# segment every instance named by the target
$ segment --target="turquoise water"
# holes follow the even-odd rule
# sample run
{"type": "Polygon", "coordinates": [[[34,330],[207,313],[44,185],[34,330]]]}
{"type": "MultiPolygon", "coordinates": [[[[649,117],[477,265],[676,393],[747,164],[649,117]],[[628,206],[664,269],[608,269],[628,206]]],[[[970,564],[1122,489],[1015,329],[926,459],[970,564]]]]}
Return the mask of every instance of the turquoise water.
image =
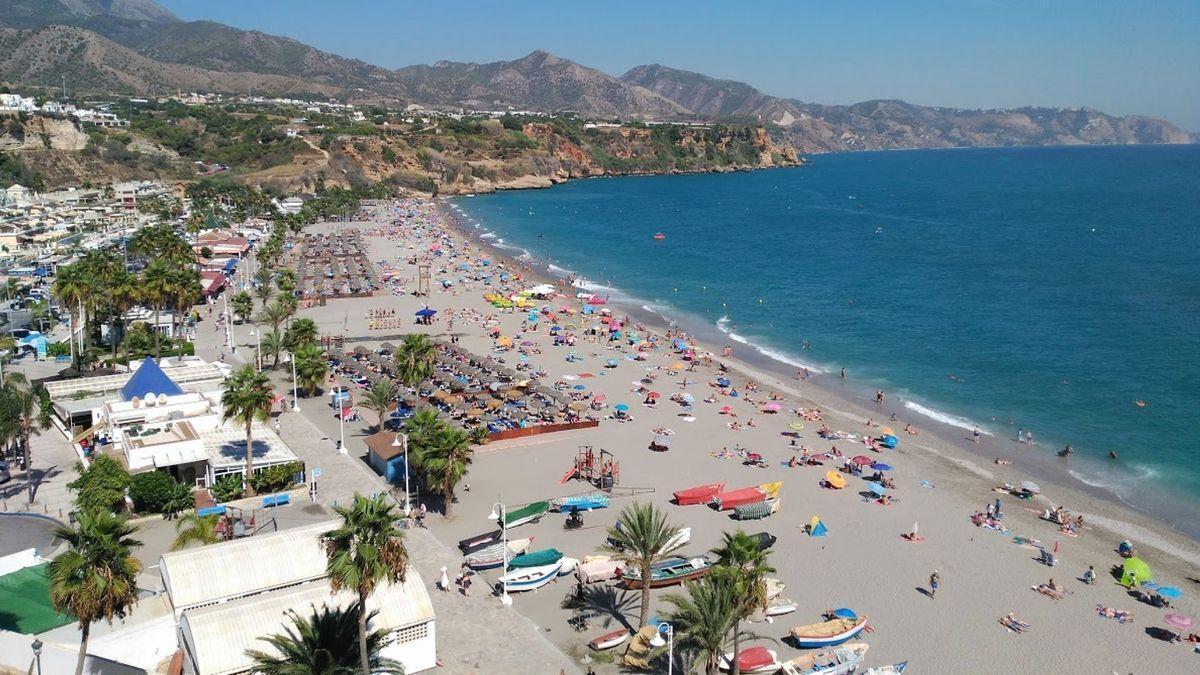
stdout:
{"type": "Polygon", "coordinates": [[[1077,453],[1069,462],[1048,461],[1094,487],[1192,530],[1200,508],[1200,146],[1039,148],[863,153],[815,156],[807,167],[735,174],[582,180],[557,187],[460,199],[456,203],[497,243],[530,253],[586,278],[585,286],[640,305],[691,328],[720,329],[739,354],[758,349],[792,371],[802,363],[826,371],[822,379],[835,383],[840,367],[863,393],[879,386],[889,394],[885,410],[915,421],[920,415],[959,427],[964,435],[976,424],[1003,448],[1019,428],[1032,430],[1043,457],[1070,442],[1077,453]]]}

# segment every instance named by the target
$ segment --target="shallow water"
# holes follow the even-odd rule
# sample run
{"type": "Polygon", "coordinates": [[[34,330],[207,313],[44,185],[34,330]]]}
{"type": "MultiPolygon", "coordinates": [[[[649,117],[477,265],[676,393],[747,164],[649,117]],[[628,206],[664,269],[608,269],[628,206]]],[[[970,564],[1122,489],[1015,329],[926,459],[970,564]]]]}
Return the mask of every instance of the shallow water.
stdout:
{"type": "Polygon", "coordinates": [[[1069,442],[1076,451],[1068,469],[1073,477],[1188,530],[1193,514],[1200,513],[1200,466],[1196,466],[1200,404],[1200,146],[1036,148],[867,153],[815,156],[808,167],[736,174],[621,178],[572,182],[552,189],[502,193],[457,200],[467,214],[513,254],[528,253],[551,260],[557,273],[583,275],[586,287],[688,325],[720,329],[738,350],[754,349],[794,369],[806,365],[832,379],[843,366],[853,382],[887,392],[887,409],[1005,438],[1029,429],[1045,455],[1069,442]],[[1110,449],[1120,453],[1117,463],[1105,458],[1110,449]]]}

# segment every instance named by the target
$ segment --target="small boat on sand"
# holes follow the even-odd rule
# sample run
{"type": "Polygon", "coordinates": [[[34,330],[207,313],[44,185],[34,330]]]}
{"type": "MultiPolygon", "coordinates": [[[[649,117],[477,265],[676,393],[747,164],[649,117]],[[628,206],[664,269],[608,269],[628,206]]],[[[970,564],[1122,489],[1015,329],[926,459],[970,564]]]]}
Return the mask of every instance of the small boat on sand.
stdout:
{"type": "Polygon", "coordinates": [[[783,482],[772,482],[716,494],[710,500],[709,504],[718,510],[726,510],[753,503],[760,502],[777,496],[783,482]]]}
{"type": "Polygon", "coordinates": [[[547,501],[538,501],[512,511],[508,511],[505,515],[505,524],[507,528],[514,528],[524,524],[536,522],[542,518],[549,510],[549,505],[547,501]]]}
{"type": "Polygon", "coordinates": [[[777,540],[777,537],[767,532],[760,532],[750,535],[750,537],[755,540],[761,550],[767,550],[774,546],[777,540]]]}
{"type": "Polygon", "coordinates": [[[626,629],[621,629],[600,636],[591,640],[588,644],[591,649],[599,651],[606,650],[626,642],[630,636],[630,632],[626,629]]]}
{"type": "Polygon", "coordinates": [[[550,510],[558,512],[570,512],[574,510],[587,511],[609,507],[610,497],[602,492],[590,494],[556,498],[549,501],[550,510]]]}
{"type": "Polygon", "coordinates": [[[508,592],[518,592],[538,589],[557,577],[561,565],[560,561],[555,563],[538,567],[520,568],[501,577],[500,581],[508,592]]]}
{"type": "Polygon", "coordinates": [[[862,675],[902,675],[908,666],[908,661],[904,661],[898,663],[870,668],[864,671],[862,675]]]}
{"type": "Polygon", "coordinates": [[[674,492],[673,496],[677,505],[690,505],[706,503],[723,490],[725,486],[725,482],[721,482],[698,486],[679,491],[674,492]]]}
{"type": "Polygon", "coordinates": [[[781,498],[775,498],[740,506],[734,508],[734,517],[740,520],[749,520],[765,518],[779,511],[781,503],[781,498]]]}
{"type": "MultiPolygon", "coordinates": [[[[771,673],[778,671],[781,665],[778,661],[776,652],[760,646],[754,646],[744,650],[737,656],[737,662],[740,672],[748,675],[771,673]]],[[[719,664],[721,670],[731,670],[733,656],[731,652],[723,655],[719,664]]]]}
{"type": "Polygon", "coordinates": [[[540,567],[560,561],[563,557],[563,553],[553,548],[530,552],[522,555],[517,556],[509,560],[509,569],[540,567]]]}
{"type": "MultiPolygon", "coordinates": [[[[467,556],[465,562],[471,569],[478,570],[490,569],[502,566],[504,561],[504,542],[496,542],[485,548],[477,550],[467,556]]],[[[524,538],[507,541],[508,555],[510,560],[524,553],[532,542],[533,538],[524,538]]]]}
{"type": "MultiPolygon", "coordinates": [[[[654,588],[680,584],[707,575],[712,569],[712,561],[706,556],[700,556],[689,558],[676,556],[665,560],[651,567],[651,576],[648,586],[654,588]]],[[[629,589],[641,589],[644,583],[641,578],[640,570],[633,568],[628,568],[623,571],[622,580],[629,589]]]]}
{"type": "Polygon", "coordinates": [[[472,536],[458,542],[458,547],[462,550],[464,554],[468,554],[491,545],[501,540],[502,531],[498,529],[493,531],[472,536]]]}
{"type": "Polygon", "coordinates": [[[578,559],[570,557],[564,557],[559,561],[561,566],[558,575],[560,576],[564,576],[575,573],[580,561],[578,559]]]}
{"type": "Polygon", "coordinates": [[[796,602],[784,597],[780,597],[771,601],[764,613],[767,617],[771,617],[785,615],[794,612],[799,608],[796,602]]]}
{"type": "Polygon", "coordinates": [[[864,630],[867,624],[867,617],[863,616],[855,619],[845,618],[837,618],[812,624],[798,626],[791,629],[790,636],[795,646],[799,648],[810,648],[827,647],[841,644],[852,639],[864,630]]]}
{"type": "Polygon", "coordinates": [[[786,675],[848,675],[854,672],[861,663],[869,646],[862,642],[852,642],[840,646],[820,650],[801,655],[782,664],[782,672],[786,675]]]}

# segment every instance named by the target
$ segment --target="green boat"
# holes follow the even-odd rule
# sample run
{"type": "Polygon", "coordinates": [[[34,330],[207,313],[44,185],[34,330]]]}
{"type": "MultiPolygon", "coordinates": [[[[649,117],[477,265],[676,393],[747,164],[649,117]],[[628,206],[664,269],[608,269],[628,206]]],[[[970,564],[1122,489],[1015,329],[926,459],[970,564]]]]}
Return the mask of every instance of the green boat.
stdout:
{"type": "Polygon", "coordinates": [[[552,564],[563,558],[563,553],[554,548],[550,548],[532,552],[514,557],[509,562],[509,569],[535,567],[552,564]]]}
{"type": "Polygon", "coordinates": [[[531,522],[536,522],[549,511],[549,505],[547,501],[538,501],[518,509],[505,513],[504,524],[506,528],[513,528],[531,522]]]}

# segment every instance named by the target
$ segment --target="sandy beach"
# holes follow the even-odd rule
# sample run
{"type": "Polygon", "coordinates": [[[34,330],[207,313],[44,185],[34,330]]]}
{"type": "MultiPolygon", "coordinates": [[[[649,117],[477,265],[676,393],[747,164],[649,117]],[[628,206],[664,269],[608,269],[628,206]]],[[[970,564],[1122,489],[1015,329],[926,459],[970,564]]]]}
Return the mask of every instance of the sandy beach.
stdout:
{"type": "MultiPolygon", "coordinates": [[[[712,367],[668,373],[678,356],[661,347],[637,362],[628,341],[579,341],[572,347],[553,347],[546,321],[522,334],[526,313],[497,310],[482,297],[494,287],[473,278],[484,257],[495,280],[501,268],[525,277],[507,282],[509,292],[548,280],[453,225],[445,206],[411,202],[400,207],[423,215],[393,226],[394,205],[375,207],[377,221],[311,227],[312,233],[353,226],[363,231],[371,262],[391,266],[395,286],[371,298],[339,299],[300,311],[318,322],[323,334],[347,336],[346,351],[391,340],[401,333],[423,331],[437,337],[458,336],[460,348],[517,364],[517,353],[492,354],[496,342],[485,332],[485,318],[498,322],[502,335],[535,343],[528,358],[544,384],[565,381],[606,399],[599,427],[490,444],[479,449],[450,519],[430,517],[430,530],[449,548],[461,538],[494,529],[487,516],[497,499],[512,508],[534,501],[592,491],[586,482],[559,483],[581,445],[609,450],[620,463],[620,482],[608,509],[586,513],[584,528],[567,532],[558,513],[512,531],[514,536],[535,538],[532,549],[556,548],[577,559],[594,553],[622,507],[635,501],[654,503],[677,526],[692,528],[691,542],[682,552],[700,555],[716,545],[724,531],[770,532],[778,538],[770,559],[798,611],[750,626],[783,661],[801,653],[781,641],[791,626],[815,622],[828,607],[849,607],[870,618],[868,666],[909,660],[911,672],[1182,673],[1200,670],[1200,657],[1187,642],[1172,644],[1158,638],[1164,610],[1140,602],[1116,582],[1109,569],[1123,561],[1115,550],[1122,538],[1132,541],[1159,581],[1184,590],[1171,611],[1200,616],[1199,545],[1164,524],[1086,493],[1040,481],[1042,493],[1027,501],[992,488],[1028,480],[1029,453],[1050,453],[985,435],[977,447],[955,427],[929,428],[926,419],[900,413],[891,421],[891,409],[837,390],[836,375],[819,382],[801,381],[752,359],[720,358],[722,344],[697,345],[718,355],[712,367]],[[719,481],[732,488],[783,480],[781,511],[767,519],[741,523],[706,506],[675,506],[672,491],[719,481]],[[824,460],[824,466],[787,466],[802,445],[819,454],[838,449],[846,458],[864,454],[893,466],[894,502],[885,506],[869,498],[865,479],[849,475],[845,490],[825,490],[818,483],[841,459],[824,460]],[[1068,536],[1038,515],[1061,504],[1086,522],[1079,536],[1068,536]],[[1003,513],[1002,530],[976,526],[970,517],[999,498],[1003,513]],[[880,423],[893,428],[899,447],[876,454],[861,438],[880,435],[880,423]],[[432,264],[432,295],[415,298],[417,261],[432,264]],[[645,406],[634,384],[649,376],[662,396],[655,407],[645,406]],[[1019,537],[1058,547],[1058,565],[1052,568],[1038,562],[1039,551],[1019,537]],[[765,468],[712,454],[740,448],[762,455],[765,468]],[[669,452],[650,451],[653,428],[673,429],[669,452]],[[367,312],[393,308],[399,322],[372,329],[367,312]],[[1134,621],[1122,624],[1097,614],[1097,605],[1133,612],[1134,621]],[[1032,626],[1025,634],[1012,633],[997,621],[1011,612],[1032,626]],[[1068,592],[1057,601],[1031,589],[1052,578],[1068,592]],[[718,362],[726,364],[737,398],[715,384],[718,362]],[[829,527],[826,537],[808,537],[803,528],[815,514],[829,527]],[[413,313],[426,305],[439,311],[431,326],[415,325],[413,313]],[[630,422],[608,420],[616,403],[630,405],[630,422]],[[942,580],[935,600],[923,592],[934,569],[942,580]],[[689,412],[668,397],[686,391],[696,400],[689,412]],[[821,421],[801,419],[793,409],[821,409],[821,421]],[[924,541],[912,542],[900,537],[916,523],[924,541]],[[779,413],[762,412],[772,392],[779,398],[779,413]],[[851,437],[833,440],[818,436],[820,426],[851,437]],[[1098,581],[1090,586],[1077,579],[1092,565],[1098,581]],[[919,425],[919,436],[904,432],[907,424],[919,425]],[[793,438],[789,424],[804,424],[793,438]],[[567,362],[569,350],[584,358],[567,362]],[[718,412],[727,405],[737,417],[718,412]]],[[[536,591],[514,596],[513,609],[537,624],[562,651],[581,657],[589,639],[637,621],[637,593],[606,584],[590,587],[589,629],[576,632],[561,601],[576,588],[571,576],[536,591]]],[[[651,616],[665,616],[671,608],[661,597],[680,588],[655,590],[651,616]]],[[[581,307],[574,290],[562,285],[564,296],[547,305],[581,307]]],[[[496,573],[484,572],[472,592],[486,592],[496,573]]],[[[637,331],[664,334],[664,326],[647,325],[637,331]]],[[[615,665],[594,664],[598,672],[618,672],[615,665]]],[[[618,317],[630,308],[611,307],[618,317]]]]}

